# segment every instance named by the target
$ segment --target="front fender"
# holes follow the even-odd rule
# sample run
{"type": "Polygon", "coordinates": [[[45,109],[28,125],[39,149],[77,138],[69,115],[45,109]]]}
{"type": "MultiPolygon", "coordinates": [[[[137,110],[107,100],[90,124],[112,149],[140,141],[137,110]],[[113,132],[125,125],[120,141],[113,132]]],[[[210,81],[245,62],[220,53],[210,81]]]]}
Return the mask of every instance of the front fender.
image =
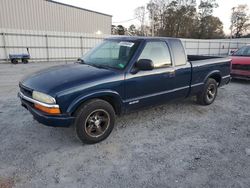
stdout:
{"type": "Polygon", "coordinates": [[[86,95],[87,94],[78,97],[74,100],[72,102],[67,109],[67,113],[71,114],[83,103],[89,100],[94,98],[111,97],[114,99],[118,106],[122,107],[123,105],[123,103],[121,97],[118,92],[110,90],[102,90],[98,91],[92,92],[86,95]]]}

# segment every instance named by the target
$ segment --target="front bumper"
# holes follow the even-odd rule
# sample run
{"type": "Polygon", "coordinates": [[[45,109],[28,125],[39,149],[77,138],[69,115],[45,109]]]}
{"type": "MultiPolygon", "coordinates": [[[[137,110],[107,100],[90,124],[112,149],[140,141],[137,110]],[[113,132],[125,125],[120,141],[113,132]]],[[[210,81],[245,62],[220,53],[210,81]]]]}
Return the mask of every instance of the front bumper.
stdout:
{"type": "Polygon", "coordinates": [[[57,127],[68,127],[72,124],[73,124],[75,118],[71,116],[65,114],[55,115],[49,115],[38,110],[34,108],[34,103],[36,103],[39,101],[36,101],[26,96],[20,92],[19,91],[18,96],[21,100],[22,106],[29,110],[32,115],[33,115],[34,119],[38,121],[38,122],[48,126],[57,127]]]}
{"type": "Polygon", "coordinates": [[[246,70],[244,70],[232,69],[231,74],[232,78],[233,78],[241,79],[250,80],[250,71],[246,70]]]}

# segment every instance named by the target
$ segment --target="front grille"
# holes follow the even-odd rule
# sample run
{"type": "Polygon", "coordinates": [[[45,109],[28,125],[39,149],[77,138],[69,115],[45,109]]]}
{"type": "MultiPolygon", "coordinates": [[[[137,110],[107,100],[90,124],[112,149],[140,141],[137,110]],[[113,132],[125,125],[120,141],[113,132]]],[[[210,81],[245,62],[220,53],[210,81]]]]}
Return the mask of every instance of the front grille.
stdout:
{"type": "Polygon", "coordinates": [[[232,69],[243,70],[250,70],[250,64],[248,65],[237,64],[233,64],[232,67],[232,69]]]}
{"type": "Polygon", "coordinates": [[[32,97],[32,89],[26,87],[21,84],[19,84],[20,90],[25,96],[32,97]]]}

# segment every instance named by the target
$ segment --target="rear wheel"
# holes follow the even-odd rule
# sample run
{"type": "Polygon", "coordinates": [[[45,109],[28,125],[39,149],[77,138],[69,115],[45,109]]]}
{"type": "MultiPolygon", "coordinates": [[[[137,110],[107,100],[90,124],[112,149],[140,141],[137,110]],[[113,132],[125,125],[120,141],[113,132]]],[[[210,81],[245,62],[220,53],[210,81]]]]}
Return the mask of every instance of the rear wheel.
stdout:
{"type": "Polygon", "coordinates": [[[16,59],[11,59],[11,63],[14,64],[18,64],[18,60],[16,59]]]}
{"type": "Polygon", "coordinates": [[[113,129],[115,120],[115,113],[113,108],[112,105],[107,102],[103,100],[98,99],[94,99],[81,106],[76,115],[76,119],[75,124],[77,137],[84,143],[88,144],[92,144],[97,143],[105,139],[109,136],[113,129]]]}
{"type": "Polygon", "coordinates": [[[24,64],[27,64],[28,63],[28,59],[24,59],[26,58],[22,59],[22,63],[24,64]]]}
{"type": "Polygon", "coordinates": [[[197,95],[197,102],[202,105],[209,105],[213,103],[217,95],[217,92],[218,84],[215,79],[209,78],[206,83],[202,92],[197,95]]]}

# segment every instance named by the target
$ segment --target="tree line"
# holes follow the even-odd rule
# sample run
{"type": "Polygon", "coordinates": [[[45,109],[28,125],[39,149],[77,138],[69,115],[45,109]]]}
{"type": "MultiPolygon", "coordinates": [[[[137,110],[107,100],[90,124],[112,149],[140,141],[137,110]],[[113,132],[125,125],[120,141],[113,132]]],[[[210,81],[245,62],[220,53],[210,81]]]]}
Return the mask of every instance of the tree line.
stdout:
{"type": "MultiPolygon", "coordinates": [[[[208,39],[225,38],[226,36],[223,30],[223,24],[221,20],[213,15],[214,10],[218,7],[216,0],[200,0],[198,7],[196,0],[150,0],[146,6],[141,6],[135,9],[135,17],[140,23],[139,27],[132,25],[127,28],[121,25],[112,25],[112,34],[124,35],[125,34],[131,35],[148,36],[159,36],[170,37],[187,38],[208,39]],[[148,20],[148,23],[145,21],[148,20]]],[[[232,9],[231,24],[231,32],[233,37],[237,38],[242,37],[249,32],[249,26],[250,28],[249,20],[248,9],[247,5],[240,5],[232,9]]]]}

